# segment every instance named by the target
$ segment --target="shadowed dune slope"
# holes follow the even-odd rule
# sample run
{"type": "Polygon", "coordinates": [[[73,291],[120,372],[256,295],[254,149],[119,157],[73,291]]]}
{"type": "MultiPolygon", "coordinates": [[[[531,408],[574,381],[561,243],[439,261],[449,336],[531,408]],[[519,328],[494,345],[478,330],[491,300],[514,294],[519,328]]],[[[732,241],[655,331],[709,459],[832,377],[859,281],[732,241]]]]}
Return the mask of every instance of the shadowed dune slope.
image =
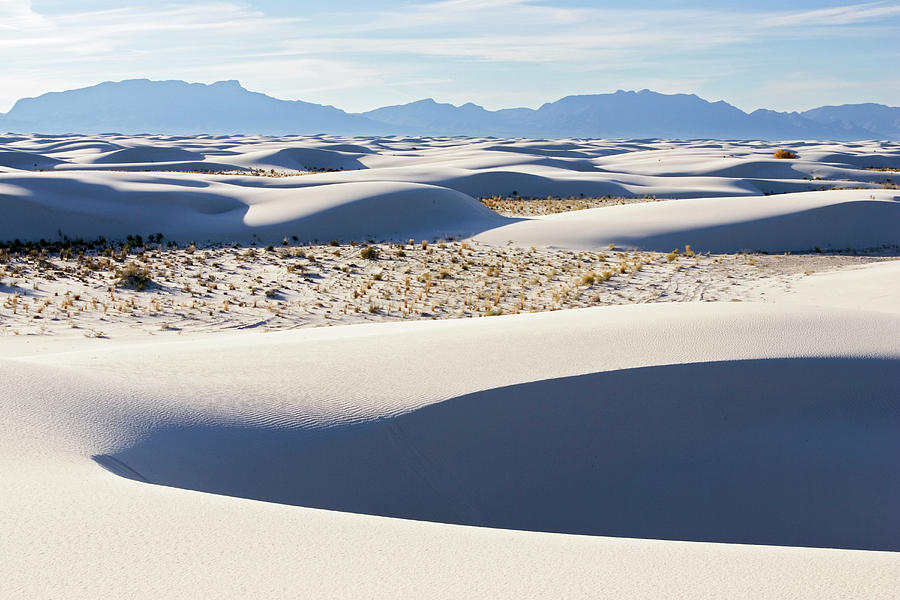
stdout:
{"type": "Polygon", "coordinates": [[[477,392],[376,422],[311,430],[222,425],[172,425],[153,431],[138,444],[95,459],[114,472],[153,483],[274,502],[395,517],[493,527],[597,535],[781,545],[898,550],[900,490],[895,461],[900,452],[900,361],[853,359],[772,359],[658,366],[540,381],[477,392]]]}
{"type": "Polygon", "coordinates": [[[168,241],[281,243],[283,238],[295,236],[302,241],[354,240],[405,241],[410,237],[431,239],[452,236],[467,236],[514,221],[494,213],[469,196],[453,190],[420,184],[393,182],[344,183],[296,188],[245,186],[175,174],[80,173],[76,175],[53,174],[46,177],[24,174],[10,174],[0,182],[0,205],[6,217],[0,225],[0,240],[58,239],[61,233],[67,237],[121,239],[133,234],[149,235],[160,231],[168,241]]]}
{"type": "Polygon", "coordinates": [[[58,159],[40,154],[20,151],[4,151],[0,150],[0,166],[16,169],[30,170],[51,169],[63,162],[58,159]]]}
{"type": "Polygon", "coordinates": [[[350,153],[338,151],[334,149],[325,149],[294,147],[288,147],[276,150],[269,150],[247,153],[233,158],[230,162],[241,167],[282,170],[287,169],[296,171],[329,170],[347,170],[366,168],[358,159],[361,153],[350,153]]]}
{"type": "Polygon", "coordinates": [[[808,251],[817,247],[824,249],[870,248],[900,244],[900,205],[895,192],[884,190],[862,193],[849,190],[758,197],[685,199],[679,201],[627,205],[573,212],[526,220],[488,231],[477,236],[477,240],[489,243],[517,243],[579,248],[599,248],[611,243],[648,250],[667,251],[689,244],[696,250],[719,252],[754,251],[808,251]]]}
{"type": "Polygon", "coordinates": [[[96,157],[92,162],[96,164],[143,163],[171,162],[180,161],[202,161],[204,157],[201,153],[189,151],[181,148],[159,146],[143,145],[113,151],[96,157]]]}

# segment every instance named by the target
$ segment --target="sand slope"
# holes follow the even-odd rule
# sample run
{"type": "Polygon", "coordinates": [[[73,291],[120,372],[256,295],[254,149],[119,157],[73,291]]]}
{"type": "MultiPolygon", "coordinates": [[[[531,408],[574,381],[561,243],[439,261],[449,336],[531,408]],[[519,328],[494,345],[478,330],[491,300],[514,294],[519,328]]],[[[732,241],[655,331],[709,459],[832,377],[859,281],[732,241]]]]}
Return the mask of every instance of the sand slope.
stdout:
{"type": "Polygon", "coordinates": [[[263,594],[454,596],[478,584],[484,595],[538,597],[547,584],[566,597],[593,597],[598,586],[641,597],[676,592],[696,597],[791,595],[806,597],[840,596],[843,590],[876,597],[900,577],[893,554],[550,536],[314,511],[307,506],[514,528],[599,534],[894,549],[899,491],[891,475],[900,425],[897,405],[900,323],[895,318],[723,304],[717,305],[624,307],[467,321],[360,326],[170,343],[99,347],[1,361],[0,371],[19,393],[6,405],[2,446],[5,541],[4,595],[33,595],[36,583],[56,596],[86,589],[99,596],[116,589],[143,596],[164,589],[174,597],[211,591],[239,597],[241,589],[263,594]],[[232,565],[227,539],[239,545],[242,565],[218,583],[188,575],[182,564],[232,565]],[[99,524],[114,533],[93,546],[87,533],[99,524]],[[293,507],[225,497],[221,494],[292,503],[293,507]],[[163,548],[152,562],[138,559],[149,548],[163,548]],[[415,590],[404,590],[409,573],[417,571],[415,590]],[[112,570],[112,560],[133,565],[128,570],[112,570]],[[455,578],[438,575],[452,561],[455,578]],[[477,548],[478,561],[461,558],[477,548]]]}
{"type": "Polygon", "coordinates": [[[509,222],[466,195],[445,188],[401,182],[348,183],[298,188],[243,186],[234,181],[206,180],[184,174],[98,173],[70,175],[7,174],[0,183],[0,203],[8,217],[0,228],[0,239],[59,239],[60,233],[71,238],[123,238],[138,232],[139,236],[162,232],[168,240],[183,242],[254,242],[280,244],[284,236],[305,240],[405,240],[410,237],[434,239],[450,236],[466,236],[509,222]]]}
{"type": "Polygon", "coordinates": [[[510,241],[519,244],[533,244],[580,248],[599,248],[611,243],[622,246],[661,251],[671,250],[689,244],[696,250],[718,252],[753,251],[809,251],[814,249],[841,250],[849,248],[872,248],[897,244],[900,239],[900,198],[893,190],[881,190],[864,193],[848,191],[810,192],[761,197],[708,198],[609,207],[560,214],[526,220],[491,230],[477,236],[478,241],[495,244],[510,241]]]}
{"type": "Polygon", "coordinates": [[[827,273],[811,273],[809,277],[795,283],[788,289],[776,288],[767,292],[770,301],[781,304],[834,307],[857,311],[873,311],[900,314],[900,261],[892,261],[884,263],[869,265],[827,273]]]}

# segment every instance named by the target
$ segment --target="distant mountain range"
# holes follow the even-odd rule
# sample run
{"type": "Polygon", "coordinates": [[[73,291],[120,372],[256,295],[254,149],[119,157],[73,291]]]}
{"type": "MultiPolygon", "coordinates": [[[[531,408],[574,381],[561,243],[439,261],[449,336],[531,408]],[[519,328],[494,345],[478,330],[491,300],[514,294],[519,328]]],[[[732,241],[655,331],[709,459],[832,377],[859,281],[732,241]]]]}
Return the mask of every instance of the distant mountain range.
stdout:
{"type": "Polygon", "coordinates": [[[900,140],[900,108],[869,103],[822,107],[802,112],[787,113],[761,109],[748,114],[723,101],[709,102],[694,95],[621,90],[610,94],[569,96],[534,109],[518,108],[490,111],[472,103],[456,106],[427,99],[353,115],[334,107],[299,101],[285,101],[245,89],[236,81],[223,81],[208,85],[178,81],[154,81],[137,78],[19,100],[7,115],[0,114],[0,131],[27,133],[72,133],[249,134],[440,135],[519,137],[771,139],[900,140]]]}
{"type": "Polygon", "coordinates": [[[245,133],[271,134],[302,133],[374,134],[383,132],[384,126],[359,115],[352,115],[333,107],[299,101],[286,101],[246,90],[236,81],[222,81],[208,85],[178,81],[154,81],[138,79],[118,82],[106,82],[94,86],[68,91],[47,93],[38,97],[19,100],[7,114],[0,117],[0,130],[35,133],[99,133],[104,132],[182,134],[208,133],[212,134],[245,133]]]}

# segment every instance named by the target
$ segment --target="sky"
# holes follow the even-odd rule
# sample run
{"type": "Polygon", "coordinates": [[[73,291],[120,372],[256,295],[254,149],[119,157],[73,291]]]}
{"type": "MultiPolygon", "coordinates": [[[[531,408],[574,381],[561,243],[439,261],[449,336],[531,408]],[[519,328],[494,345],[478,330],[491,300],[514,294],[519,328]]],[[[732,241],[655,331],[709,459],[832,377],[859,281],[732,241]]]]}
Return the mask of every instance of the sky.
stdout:
{"type": "Polygon", "coordinates": [[[7,112],[18,98],[132,78],[173,79],[209,83],[236,78],[248,89],[281,98],[328,104],[353,112],[428,98],[459,104],[471,101],[491,109],[525,106],[534,108],[567,95],[648,89],[664,93],[694,93],[710,101],[724,100],[742,109],[802,110],[828,104],[871,102],[900,106],[900,1],[851,2],[794,0],[710,1],[632,0],[625,2],[578,0],[244,0],[196,0],[192,2],[79,0],[0,0],[0,112],[7,112]]]}

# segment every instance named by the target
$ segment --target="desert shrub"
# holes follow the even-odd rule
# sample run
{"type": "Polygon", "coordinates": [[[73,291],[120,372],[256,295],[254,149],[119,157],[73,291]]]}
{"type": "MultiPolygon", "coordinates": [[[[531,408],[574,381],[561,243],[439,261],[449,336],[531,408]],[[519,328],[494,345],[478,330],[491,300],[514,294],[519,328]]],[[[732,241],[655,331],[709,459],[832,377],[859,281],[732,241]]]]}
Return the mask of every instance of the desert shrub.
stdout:
{"type": "Polygon", "coordinates": [[[151,272],[145,267],[143,267],[134,262],[130,262],[124,267],[118,270],[116,274],[118,278],[117,285],[123,287],[134,288],[138,290],[142,290],[153,282],[151,272]]]}
{"type": "Polygon", "coordinates": [[[593,286],[596,282],[596,276],[594,272],[590,272],[583,275],[581,279],[581,285],[588,286],[593,286]]]}
{"type": "Polygon", "coordinates": [[[360,251],[360,257],[367,260],[373,260],[377,259],[378,255],[378,250],[375,246],[368,245],[360,251]]]}
{"type": "Polygon", "coordinates": [[[797,155],[793,152],[789,150],[783,149],[779,149],[774,153],[774,157],[778,159],[796,159],[797,155]]]}

